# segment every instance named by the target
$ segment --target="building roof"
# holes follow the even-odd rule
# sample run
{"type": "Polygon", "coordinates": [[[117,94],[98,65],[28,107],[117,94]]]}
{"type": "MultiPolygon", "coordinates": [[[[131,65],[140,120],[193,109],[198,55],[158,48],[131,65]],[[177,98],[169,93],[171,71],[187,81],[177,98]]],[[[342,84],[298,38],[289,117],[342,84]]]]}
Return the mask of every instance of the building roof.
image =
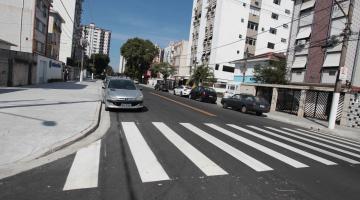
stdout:
{"type": "Polygon", "coordinates": [[[285,54],[281,53],[276,53],[271,52],[267,53],[261,54],[254,56],[252,56],[246,59],[245,58],[238,60],[236,60],[229,63],[235,64],[239,64],[244,63],[247,59],[247,62],[265,61],[276,61],[285,60],[286,58],[285,54]]]}
{"type": "Polygon", "coordinates": [[[4,40],[0,39],[0,44],[3,44],[11,46],[18,46],[16,45],[11,43],[4,40]]]}

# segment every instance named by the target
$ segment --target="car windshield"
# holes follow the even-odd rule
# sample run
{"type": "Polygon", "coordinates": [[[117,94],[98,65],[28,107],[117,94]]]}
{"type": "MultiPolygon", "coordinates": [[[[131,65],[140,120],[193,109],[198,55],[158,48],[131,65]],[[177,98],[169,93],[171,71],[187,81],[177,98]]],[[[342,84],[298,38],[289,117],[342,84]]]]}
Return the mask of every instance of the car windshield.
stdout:
{"type": "Polygon", "coordinates": [[[136,87],[132,81],[128,80],[111,80],[109,83],[108,88],[113,89],[119,89],[132,90],[136,90],[136,87]]]}

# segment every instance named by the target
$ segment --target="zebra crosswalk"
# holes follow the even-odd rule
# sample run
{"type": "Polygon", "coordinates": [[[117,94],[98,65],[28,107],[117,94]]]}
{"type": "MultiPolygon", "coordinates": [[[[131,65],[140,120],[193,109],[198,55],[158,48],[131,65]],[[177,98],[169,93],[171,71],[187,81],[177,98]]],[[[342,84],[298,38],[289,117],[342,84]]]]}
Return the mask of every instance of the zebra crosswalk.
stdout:
{"type": "MultiPolygon", "coordinates": [[[[324,134],[319,134],[312,131],[300,129],[291,129],[283,127],[258,127],[250,125],[245,126],[241,126],[234,124],[222,124],[206,123],[202,124],[182,123],[176,124],[176,128],[171,127],[174,123],[170,125],[163,122],[152,122],[153,129],[142,130],[140,126],[134,122],[122,122],[120,132],[123,136],[129,148],[128,157],[133,159],[139,177],[143,183],[173,180],[172,179],[171,169],[167,169],[157,152],[148,137],[143,136],[152,130],[156,131],[155,136],[163,138],[178,151],[206,176],[226,176],[231,175],[224,163],[218,160],[214,160],[214,155],[209,156],[209,152],[202,149],[193,141],[184,136],[182,132],[186,132],[195,136],[211,147],[228,155],[241,165],[257,172],[276,171],[275,165],[262,157],[258,159],[256,156],[247,154],[248,149],[252,149],[285,165],[294,169],[305,168],[310,168],[317,163],[318,165],[329,166],[338,165],[342,163],[355,164],[360,164],[360,146],[358,142],[353,141],[335,136],[324,134]],[[242,144],[238,146],[233,143],[242,144]]],[[[98,186],[99,167],[100,163],[101,139],[93,144],[78,151],[74,159],[66,180],[63,190],[71,190],[85,188],[93,188],[98,186]]],[[[165,154],[168,152],[161,152],[165,154]]]]}

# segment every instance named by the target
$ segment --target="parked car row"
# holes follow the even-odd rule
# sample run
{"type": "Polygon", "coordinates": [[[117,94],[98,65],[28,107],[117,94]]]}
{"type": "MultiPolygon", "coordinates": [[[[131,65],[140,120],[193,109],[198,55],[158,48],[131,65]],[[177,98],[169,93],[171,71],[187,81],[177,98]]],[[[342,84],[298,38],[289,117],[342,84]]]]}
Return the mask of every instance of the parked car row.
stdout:
{"type": "MultiPolygon", "coordinates": [[[[222,98],[221,103],[224,109],[230,108],[234,110],[238,110],[244,113],[248,112],[252,112],[256,113],[256,115],[260,116],[264,113],[268,113],[270,110],[270,105],[264,98],[255,96],[251,94],[236,94],[222,98]]],[[[217,99],[217,94],[214,88],[209,87],[199,86],[192,88],[188,86],[182,85],[174,88],[173,93],[175,95],[182,96],[186,96],[190,99],[195,100],[202,102],[216,103],[217,99]]],[[[161,84],[157,84],[155,87],[156,90],[167,91],[166,87],[161,84]]]]}

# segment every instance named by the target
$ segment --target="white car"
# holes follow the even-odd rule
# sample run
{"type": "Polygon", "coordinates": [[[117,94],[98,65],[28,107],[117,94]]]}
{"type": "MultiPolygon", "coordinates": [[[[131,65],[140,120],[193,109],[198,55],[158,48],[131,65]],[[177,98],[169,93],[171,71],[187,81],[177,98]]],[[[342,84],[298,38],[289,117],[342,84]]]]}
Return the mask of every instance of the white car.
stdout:
{"type": "Polygon", "coordinates": [[[174,95],[184,96],[188,96],[190,93],[192,88],[188,86],[180,85],[182,86],[179,86],[175,88],[174,89],[174,95]]]}

